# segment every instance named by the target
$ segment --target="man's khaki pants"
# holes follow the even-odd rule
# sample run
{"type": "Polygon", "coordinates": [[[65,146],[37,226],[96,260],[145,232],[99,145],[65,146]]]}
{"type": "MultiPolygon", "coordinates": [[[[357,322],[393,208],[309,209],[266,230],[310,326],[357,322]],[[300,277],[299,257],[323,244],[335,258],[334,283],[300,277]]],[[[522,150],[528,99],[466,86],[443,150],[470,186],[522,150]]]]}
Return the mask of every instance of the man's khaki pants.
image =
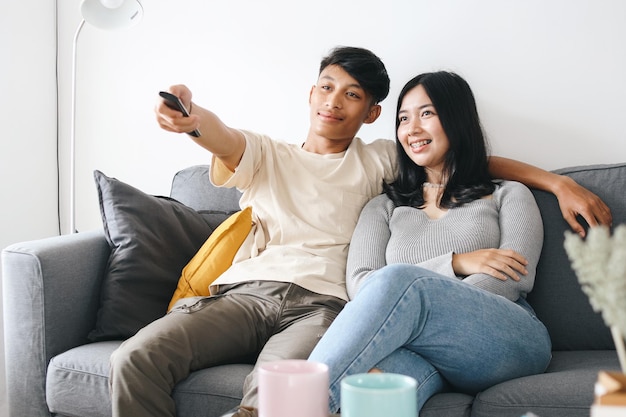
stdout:
{"type": "MultiPolygon", "coordinates": [[[[195,370],[228,363],[235,363],[258,356],[256,363],[282,359],[306,359],[323,334],[345,304],[344,300],[311,292],[293,284],[270,281],[252,281],[221,288],[219,293],[214,296],[198,299],[189,299],[191,304],[180,303],[167,315],[151,323],[125,342],[112,354],[110,376],[113,417],[174,417],[176,413],[171,393],[174,386],[195,370]]],[[[245,381],[242,405],[257,406],[257,373],[253,371],[245,381]]]]}

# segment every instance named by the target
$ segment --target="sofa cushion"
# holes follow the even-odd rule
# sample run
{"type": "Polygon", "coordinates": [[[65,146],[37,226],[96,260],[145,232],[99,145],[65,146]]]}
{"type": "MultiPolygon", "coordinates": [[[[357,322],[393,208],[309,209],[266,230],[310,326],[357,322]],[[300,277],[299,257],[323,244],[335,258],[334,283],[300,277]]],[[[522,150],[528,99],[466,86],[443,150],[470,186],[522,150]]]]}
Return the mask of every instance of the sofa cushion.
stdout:
{"type": "Polygon", "coordinates": [[[51,359],[49,363],[46,378],[46,401],[51,412],[71,416],[110,417],[111,413],[111,403],[109,397],[108,373],[109,369],[109,359],[112,352],[120,345],[122,341],[107,341],[105,342],[93,343],[69,350],[51,359]]]}
{"type": "MultiPolygon", "coordinates": [[[[107,341],[88,344],[72,349],[52,358],[48,366],[46,385],[46,394],[48,406],[51,412],[69,416],[111,417],[108,374],[110,354],[122,343],[118,341],[107,341]]],[[[242,389],[245,377],[252,371],[253,366],[248,364],[233,364],[213,367],[194,372],[187,378],[175,386],[173,392],[178,417],[217,417],[240,403],[242,396],[242,389]]]]}
{"type": "MultiPolygon", "coordinates": [[[[544,242],[533,290],[528,296],[528,300],[541,320],[547,327],[551,337],[554,350],[576,350],[615,349],[609,330],[604,324],[601,316],[593,311],[587,297],[582,291],[563,246],[565,230],[571,230],[563,218],[554,195],[542,191],[532,190],[542,215],[544,230],[544,242]]],[[[554,172],[570,176],[578,183],[595,193],[612,209],[613,225],[626,223],[626,206],[623,201],[626,190],[626,164],[612,164],[610,165],[593,165],[560,169],[554,172]]]]}
{"type": "Polygon", "coordinates": [[[213,230],[198,212],[169,197],[151,196],[127,184],[105,175],[99,171],[94,172],[98,192],[105,236],[111,247],[106,273],[103,280],[96,326],[89,334],[89,340],[96,341],[127,338],[152,321],[164,315],[183,268],[194,255],[213,230]]]}
{"type": "Polygon", "coordinates": [[[553,358],[549,367],[543,374],[529,376],[504,382],[492,387],[477,395],[474,402],[472,415],[484,417],[518,417],[530,411],[539,416],[562,417],[588,417],[590,406],[594,398],[594,386],[599,369],[617,369],[619,365],[615,351],[599,351],[567,351],[553,352],[553,358]]]}
{"type": "Polygon", "coordinates": [[[175,386],[173,393],[178,417],[193,417],[197,416],[212,417],[220,417],[227,411],[240,404],[243,394],[243,388],[245,377],[253,370],[253,366],[248,364],[229,364],[200,370],[195,372],[175,386]]]}
{"type": "Polygon", "coordinates": [[[466,394],[448,392],[434,395],[425,403],[419,414],[419,417],[471,417],[472,405],[474,397],[466,394]]]}

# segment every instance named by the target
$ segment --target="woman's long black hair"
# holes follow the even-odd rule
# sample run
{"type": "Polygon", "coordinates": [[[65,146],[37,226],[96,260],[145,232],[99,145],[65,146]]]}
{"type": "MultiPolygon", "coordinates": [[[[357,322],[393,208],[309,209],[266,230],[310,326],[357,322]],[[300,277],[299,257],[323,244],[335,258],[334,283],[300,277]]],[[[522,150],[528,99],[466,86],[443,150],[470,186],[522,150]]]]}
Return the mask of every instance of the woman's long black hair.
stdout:
{"type": "Polygon", "coordinates": [[[423,207],[424,201],[422,184],[427,180],[425,169],[415,164],[406,153],[397,136],[397,132],[400,122],[398,115],[405,95],[411,90],[419,85],[423,86],[433,105],[449,141],[449,149],[445,157],[442,178],[448,179],[439,205],[444,208],[456,207],[493,193],[495,185],[488,171],[488,145],[479,118],[474,96],[467,82],[457,74],[445,71],[419,74],[411,80],[403,87],[398,99],[396,115],[396,141],[399,173],[395,181],[390,184],[383,184],[385,193],[398,206],[423,207]]]}

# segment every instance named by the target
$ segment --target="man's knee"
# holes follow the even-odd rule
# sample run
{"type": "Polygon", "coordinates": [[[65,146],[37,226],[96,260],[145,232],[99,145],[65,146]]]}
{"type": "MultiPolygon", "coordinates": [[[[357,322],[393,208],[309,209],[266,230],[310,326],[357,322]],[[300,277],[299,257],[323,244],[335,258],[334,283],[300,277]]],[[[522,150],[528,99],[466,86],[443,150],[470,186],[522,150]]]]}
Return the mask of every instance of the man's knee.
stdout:
{"type": "Polygon", "coordinates": [[[110,373],[113,375],[121,375],[126,371],[138,365],[142,360],[142,356],[146,353],[141,351],[141,347],[134,345],[132,338],[131,338],[118,347],[110,356],[110,373]]]}

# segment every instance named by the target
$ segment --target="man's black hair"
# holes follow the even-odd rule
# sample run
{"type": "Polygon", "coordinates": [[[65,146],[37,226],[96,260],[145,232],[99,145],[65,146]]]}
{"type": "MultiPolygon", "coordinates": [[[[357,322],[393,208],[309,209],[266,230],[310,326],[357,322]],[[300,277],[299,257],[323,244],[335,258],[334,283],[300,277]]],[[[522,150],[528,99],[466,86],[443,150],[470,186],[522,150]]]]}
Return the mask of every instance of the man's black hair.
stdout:
{"type": "Polygon", "coordinates": [[[330,52],[321,62],[319,71],[320,73],[327,67],[331,65],[336,65],[340,67],[356,80],[367,93],[371,95],[375,103],[379,103],[387,97],[390,87],[390,80],[383,62],[373,53],[367,49],[356,47],[347,47],[342,46],[332,49],[330,52]]]}

